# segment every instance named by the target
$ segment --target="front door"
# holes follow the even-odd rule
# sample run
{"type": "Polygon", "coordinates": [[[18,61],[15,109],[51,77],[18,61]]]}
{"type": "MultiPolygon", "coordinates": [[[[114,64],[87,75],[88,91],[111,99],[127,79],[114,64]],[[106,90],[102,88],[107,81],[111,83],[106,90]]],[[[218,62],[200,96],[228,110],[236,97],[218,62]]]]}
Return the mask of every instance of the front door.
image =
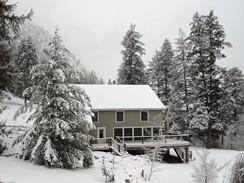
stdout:
{"type": "Polygon", "coordinates": [[[106,128],[104,127],[98,127],[97,130],[97,138],[103,138],[101,139],[106,138],[106,128]]]}

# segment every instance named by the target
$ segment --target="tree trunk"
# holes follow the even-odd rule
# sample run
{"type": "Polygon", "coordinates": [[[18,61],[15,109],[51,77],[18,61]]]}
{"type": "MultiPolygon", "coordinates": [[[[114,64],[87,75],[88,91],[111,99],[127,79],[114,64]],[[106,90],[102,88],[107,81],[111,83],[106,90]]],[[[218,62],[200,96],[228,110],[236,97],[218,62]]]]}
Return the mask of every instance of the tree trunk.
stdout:
{"type": "Polygon", "coordinates": [[[208,130],[207,141],[206,148],[208,149],[212,148],[212,125],[210,121],[208,125],[208,130]]]}

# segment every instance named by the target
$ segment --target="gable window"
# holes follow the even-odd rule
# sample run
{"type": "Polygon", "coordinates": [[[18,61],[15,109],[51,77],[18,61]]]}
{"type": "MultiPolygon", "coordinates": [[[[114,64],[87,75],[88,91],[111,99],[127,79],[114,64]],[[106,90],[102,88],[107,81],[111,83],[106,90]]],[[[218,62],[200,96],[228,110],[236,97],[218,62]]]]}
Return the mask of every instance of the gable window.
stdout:
{"type": "Polygon", "coordinates": [[[98,122],[98,116],[99,118],[98,113],[99,112],[95,112],[93,111],[94,116],[93,114],[92,119],[92,120],[94,123],[98,122]]]}
{"type": "Polygon", "coordinates": [[[124,122],[124,112],[122,111],[117,111],[116,114],[116,122],[124,122]]]}
{"type": "Polygon", "coordinates": [[[140,117],[142,122],[148,122],[149,120],[149,112],[147,111],[141,111],[141,113],[140,117]]]}

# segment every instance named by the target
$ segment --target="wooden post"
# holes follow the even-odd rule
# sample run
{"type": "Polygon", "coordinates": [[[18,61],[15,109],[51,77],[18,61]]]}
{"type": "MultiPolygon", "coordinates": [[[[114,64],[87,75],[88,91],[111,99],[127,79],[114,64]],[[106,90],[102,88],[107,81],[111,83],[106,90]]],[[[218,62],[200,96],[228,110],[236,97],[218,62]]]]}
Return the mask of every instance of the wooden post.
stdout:
{"type": "Polygon", "coordinates": [[[170,120],[169,117],[170,119],[168,110],[166,107],[165,114],[164,122],[165,128],[165,135],[169,135],[169,124],[170,120]]]}
{"type": "Polygon", "coordinates": [[[112,146],[112,139],[109,138],[108,141],[108,146],[112,146]]]}
{"type": "Polygon", "coordinates": [[[121,152],[121,148],[119,144],[118,146],[118,152],[120,153],[121,152]]]}
{"type": "Polygon", "coordinates": [[[189,146],[185,147],[185,162],[188,163],[189,161],[189,147],[187,147],[189,146]]]}

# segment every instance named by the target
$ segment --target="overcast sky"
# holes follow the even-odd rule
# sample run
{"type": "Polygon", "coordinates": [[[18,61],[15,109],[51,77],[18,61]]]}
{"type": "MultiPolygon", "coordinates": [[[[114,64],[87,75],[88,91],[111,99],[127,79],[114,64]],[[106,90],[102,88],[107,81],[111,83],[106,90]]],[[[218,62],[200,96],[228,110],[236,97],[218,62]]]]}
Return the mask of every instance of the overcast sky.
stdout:
{"type": "Polygon", "coordinates": [[[56,26],[60,29],[62,37],[66,46],[74,53],[76,57],[81,59],[82,64],[86,67],[95,71],[107,82],[108,78],[117,79],[117,70],[122,60],[120,51],[122,50],[121,41],[126,31],[131,23],[136,24],[136,30],[143,35],[142,40],[145,44],[146,54],[143,58],[145,65],[152,57],[156,49],[160,48],[164,39],[168,37],[172,43],[177,36],[179,27],[189,34],[189,24],[192,20],[193,14],[197,11],[201,14],[207,14],[212,9],[219,18],[220,23],[224,26],[228,41],[232,43],[233,47],[225,51],[227,57],[219,64],[226,67],[240,67],[244,72],[244,61],[243,57],[244,53],[244,0],[15,0],[11,0],[18,3],[18,13],[24,13],[32,8],[34,12],[33,22],[52,33],[53,33],[56,26]]]}

